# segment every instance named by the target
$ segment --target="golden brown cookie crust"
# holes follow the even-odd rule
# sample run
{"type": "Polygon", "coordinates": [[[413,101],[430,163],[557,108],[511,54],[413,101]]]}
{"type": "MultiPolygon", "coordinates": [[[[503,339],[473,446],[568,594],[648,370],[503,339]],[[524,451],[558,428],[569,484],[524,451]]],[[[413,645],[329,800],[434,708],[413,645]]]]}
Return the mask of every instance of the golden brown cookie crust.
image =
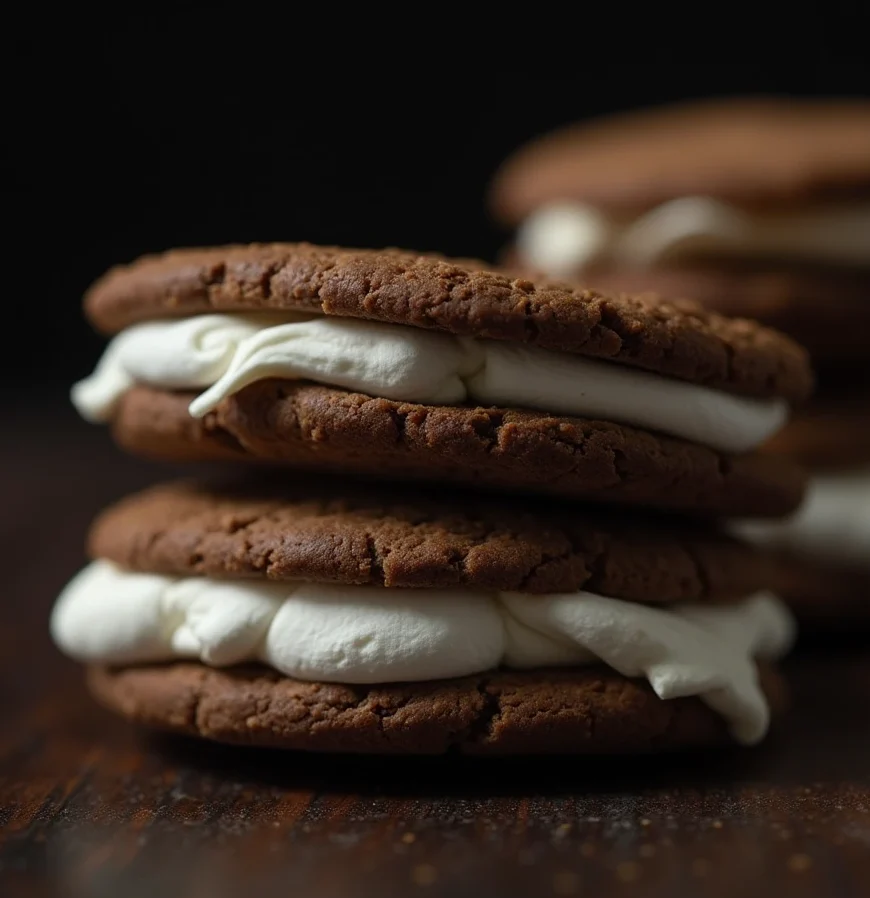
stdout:
{"type": "Polygon", "coordinates": [[[757,453],[731,456],[685,441],[606,422],[503,409],[430,406],[388,400],[302,382],[272,380],[255,383],[227,399],[202,420],[192,419],[187,408],[194,395],[134,387],[121,399],[112,424],[117,443],[137,455],[172,461],[218,460],[253,461],[384,478],[462,484],[498,491],[687,511],[702,515],[777,517],[792,512],[802,499],[806,474],[792,462],[757,453]]]}
{"type": "Polygon", "coordinates": [[[612,297],[566,284],[538,283],[495,270],[483,270],[468,263],[397,251],[352,250],[303,244],[273,244],[172,251],[111,270],[89,290],[84,305],[92,323],[110,333],[142,320],[220,311],[297,310],[408,325],[475,337],[519,342],[624,364],[714,388],[746,395],[802,401],[812,390],[812,374],[805,351],[789,339],[754,322],[724,318],[692,302],[662,302],[651,298],[612,297]]]}
{"type": "MultiPolygon", "coordinates": [[[[88,682],[93,693],[106,707],[139,724],[222,742],[305,751],[386,754],[442,754],[449,751],[485,755],[540,754],[632,754],[694,749],[732,744],[723,719],[695,697],[661,701],[645,681],[629,679],[603,667],[512,672],[500,671],[452,680],[372,686],[353,686],[297,681],[258,667],[216,670],[192,662],[120,669],[90,668],[88,682]]],[[[784,682],[772,668],[763,668],[761,681],[774,715],[781,713],[787,700],[784,682]]]]}

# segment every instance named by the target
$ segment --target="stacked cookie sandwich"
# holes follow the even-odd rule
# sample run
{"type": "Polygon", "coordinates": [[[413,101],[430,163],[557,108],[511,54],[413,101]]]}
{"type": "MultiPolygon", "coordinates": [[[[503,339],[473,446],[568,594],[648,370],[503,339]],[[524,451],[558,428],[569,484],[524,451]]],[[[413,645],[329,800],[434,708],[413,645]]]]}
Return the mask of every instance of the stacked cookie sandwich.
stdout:
{"type": "Polygon", "coordinates": [[[172,252],[111,271],[89,291],[85,308],[93,324],[114,336],[94,374],[74,387],[73,400],[87,418],[110,423],[121,447],[164,459],[233,461],[242,481],[166,484],[123,501],[97,519],[88,544],[93,562],[71,582],[55,606],[51,630],[61,648],[89,665],[89,683],[105,705],[144,723],[226,741],[323,751],[438,753],[634,752],[759,741],[782,702],[782,686],[773,664],[792,641],[792,617],[774,594],[775,568],[765,554],[719,531],[719,516],[774,517],[793,512],[802,498],[803,477],[798,467],[757,451],[787,420],[790,404],[806,397],[812,380],[805,353],[787,338],[747,321],[732,321],[688,303],[661,304],[511,277],[476,264],[395,251],[349,250],[289,244],[172,252]]]}
{"type": "Polygon", "coordinates": [[[812,631],[870,626],[870,393],[864,371],[870,347],[870,107],[866,101],[793,101],[760,99],[702,103],[636,113],[573,127],[535,142],[508,160],[493,185],[492,205],[505,223],[520,226],[511,261],[522,268],[580,281],[608,291],[652,291],[667,297],[690,297],[723,314],[750,317],[787,332],[809,348],[820,374],[820,395],[764,448],[808,463],[814,474],[805,508],[783,526],[746,528],[747,535],[773,543],[782,553],[782,592],[812,631]]]}

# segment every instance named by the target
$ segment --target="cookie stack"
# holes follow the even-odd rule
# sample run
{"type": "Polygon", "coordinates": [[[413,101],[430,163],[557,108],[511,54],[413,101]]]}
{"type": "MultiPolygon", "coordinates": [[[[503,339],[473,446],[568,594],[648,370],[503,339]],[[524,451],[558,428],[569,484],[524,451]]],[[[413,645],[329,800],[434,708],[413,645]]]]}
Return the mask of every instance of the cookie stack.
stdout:
{"type": "Polygon", "coordinates": [[[492,203],[505,223],[520,225],[512,262],[522,268],[582,281],[608,291],[653,291],[669,297],[688,296],[723,314],[750,317],[789,333],[810,350],[819,373],[819,397],[764,449],[808,463],[814,475],[805,507],[786,525],[746,527],[745,534],[775,545],[783,558],[781,591],[812,633],[870,628],[870,390],[864,370],[870,347],[870,104],[865,101],[794,101],[759,99],[694,104],[625,115],[570,128],[533,143],[508,160],[493,185],[492,203]]]}
{"type": "Polygon", "coordinates": [[[519,279],[474,263],[411,254],[285,244],[171,252],[110,271],[85,297],[89,320],[114,336],[94,374],[74,387],[74,403],[88,419],[109,422],[120,446],[159,459],[236,462],[234,480],[160,484],[103,512],[89,535],[90,564],[66,588],[52,613],[52,633],[63,651],[88,664],[91,690],[108,707],[145,724],[230,742],[329,752],[608,753],[679,749],[760,740],[785,697],[774,663],[793,639],[792,617],[774,594],[775,570],[766,554],[723,533],[715,522],[723,516],[774,517],[791,513],[801,500],[805,481],[799,467],[754,450],[784,425],[791,403],[807,397],[812,379],[805,353],[786,337],[747,321],[732,321],[687,302],[664,304],[519,279]]]}

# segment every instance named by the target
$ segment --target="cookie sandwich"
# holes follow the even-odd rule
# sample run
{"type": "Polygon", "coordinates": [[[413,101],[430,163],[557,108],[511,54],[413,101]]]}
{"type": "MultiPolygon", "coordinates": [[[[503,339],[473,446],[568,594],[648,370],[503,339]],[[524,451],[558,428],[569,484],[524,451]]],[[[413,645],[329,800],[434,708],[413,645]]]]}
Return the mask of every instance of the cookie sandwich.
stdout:
{"type": "Polygon", "coordinates": [[[133,452],[173,460],[236,460],[412,480],[471,484],[493,490],[690,511],[702,515],[779,516],[797,508],[804,482],[798,467],[756,451],[785,424],[792,404],[806,399],[813,381],[806,354],[795,342],[758,324],[724,317],[690,302],[661,303],[511,276],[478,264],[396,251],[349,250],[294,243],[173,251],[112,270],[92,287],[84,304],[91,323],[113,337],[94,374],[76,385],[72,396],[83,416],[110,423],[118,443],[133,452]]]}
{"type": "Polygon", "coordinates": [[[666,297],[690,297],[723,314],[756,319],[796,337],[821,367],[866,358],[870,308],[866,300],[870,287],[870,103],[863,100],[794,100],[760,98],[692,103],[628,113],[576,125],[532,142],[507,160],[491,185],[492,209],[504,224],[519,227],[513,261],[522,267],[562,278],[577,278],[604,291],[655,292],[666,297]]]}
{"type": "Polygon", "coordinates": [[[624,115],[576,126],[529,144],[508,161],[495,181],[491,200],[505,222],[519,226],[513,262],[521,267],[577,279],[603,290],[652,291],[666,297],[689,297],[722,314],[747,316],[786,332],[810,349],[819,375],[819,395],[763,446],[761,450],[809,466],[812,476],[807,504],[782,526],[749,526],[744,533],[773,545],[782,557],[782,592],[811,631],[867,629],[870,619],[870,396],[865,370],[870,340],[870,102],[746,99],[692,104],[624,115]]]}
{"type": "Polygon", "coordinates": [[[51,632],[62,650],[88,665],[89,686],[101,703],[144,725],[226,742],[306,751],[417,754],[638,753],[756,743],[785,704],[785,691],[775,665],[794,637],[791,615],[769,589],[772,571],[765,555],[709,526],[670,517],[554,505],[549,501],[387,486],[270,477],[226,485],[170,482],[126,499],[97,518],[89,538],[90,564],[68,586],[52,611],[51,632]]]}

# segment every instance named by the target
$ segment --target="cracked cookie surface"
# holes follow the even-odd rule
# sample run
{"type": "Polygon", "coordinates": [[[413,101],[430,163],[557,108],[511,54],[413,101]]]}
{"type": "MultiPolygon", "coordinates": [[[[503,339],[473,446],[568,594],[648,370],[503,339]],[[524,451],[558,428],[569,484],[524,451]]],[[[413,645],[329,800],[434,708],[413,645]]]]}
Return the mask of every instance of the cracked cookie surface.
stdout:
{"type": "Polygon", "coordinates": [[[650,519],[634,511],[629,518],[593,508],[559,507],[550,502],[512,501],[464,491],[456,494],[355,485],[306,477],[276,485],[273,480],[246,480],[221,486],[184,481],[157,486],[127,498],[102,513],[92,527],[89,543],[91,557],[109,559],[128,569],[185,576],[260,577],[278,580],[302,579],[350,584],[433,588],[468,587],[491,590],[539,593],[583,590],[627,600],[655,603],[725,601],[742,598],[772,585],[775,572],[766,554],[699,523],[661,517],[650,519]]]}

